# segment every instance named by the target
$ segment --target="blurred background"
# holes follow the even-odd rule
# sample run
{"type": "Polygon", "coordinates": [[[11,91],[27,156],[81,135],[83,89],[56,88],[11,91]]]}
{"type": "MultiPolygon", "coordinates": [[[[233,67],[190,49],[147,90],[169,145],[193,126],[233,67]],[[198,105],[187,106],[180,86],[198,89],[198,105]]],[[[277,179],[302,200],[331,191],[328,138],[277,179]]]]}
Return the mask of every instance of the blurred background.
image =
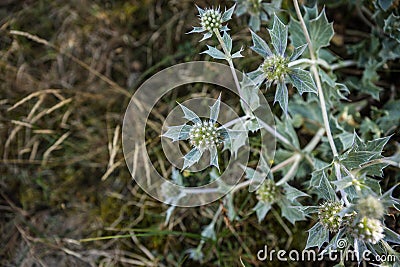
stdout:
{"type": "MultiPolygon", "coordinates": [[[[218,201],[206,206],[188,209],[176,208],[169,222],[165,225],[166,206],[147,195],[132,180],[123,158],[120,134],[124,112],[135,89],[150,76],[167,67],[182,62],[209,59],[199,53],[205,49],[205,43],[198,43],[202,35],[186,35],[191,28],[198,25],[196,4],[202,7],[214,5],[231,6],[233,1],[139,0],[124,1],[54,0],[0,0],[0,266],[241,266],[240,258],[255,266],[263,265],[255,259],[257,251],[267,245],[273,248],[303,249],[307,238],[305,230],[313,226],[313,222],[301,222],[293,226],[270,213],[264,222],[259,224],[255,215],[248,213],[256,199],[245,190],[236,197],[235,204],[244,220],[231,223],[223,212],[217,226],[217,242],[206,242],[203,248],[204,258],[201,264],[188,258],[187,249],[197,247],[203,226],[209,224],[213,214],[222,204],[218,201]]],[[[354,6],[341,1],[332,1],[336,4],[327,6],[328,19],[335,22],[336,34],[332,42],[332,50],[341,57],[347,57],[346,43],[358,43],[367,38],[370,30],[354,6]]],[[[261,60],[248,49],[251,43],[246,16],[234,17],[230,24],[235,47],[245,46],[244,59],[237,61],[237,69],[245,71],[255,70],[261,60]]],[[[394,74],[386,73],[380,83],[385,89],[380,102],[367,98],[367,102],[382,107],[387,101],[399,98],[399,83],[394,74]]],[[[148,144],[159,144],[159,137],[155,131],[162,128],[160,117],[149,122],[148,144]]],[[[163,118],[179,99],[188,93],[167,96],[170,101],[158,106],[158,114],[163,118]]],[[[155,161],[163,161],[159,145],[150,146],[155,161]]],[[[362,71],[353,68],[343,70],[342,75],[362,76],[362,71]]],[[[363,113],[342,119],[357,124],[362,120],[363,113]]],[[[387,179],[400,176],[392,167],[385,172],[387,179]]],[[[394,229],[400,225],[394,217],[386,223],[394,229]]],[[[283,7],[291,9],[291,1],[283,1],[283,7]]],[[[201,87],[197,94],[207,93],[209,88],[201,87]]],[[[268,100],[273,101],[273,93],[267,94],[268,100]]],[[[261,32],[266,36],[265,24],[261,32]]],[[[306,263],[289,263],[300,266],[306,263]]]]}

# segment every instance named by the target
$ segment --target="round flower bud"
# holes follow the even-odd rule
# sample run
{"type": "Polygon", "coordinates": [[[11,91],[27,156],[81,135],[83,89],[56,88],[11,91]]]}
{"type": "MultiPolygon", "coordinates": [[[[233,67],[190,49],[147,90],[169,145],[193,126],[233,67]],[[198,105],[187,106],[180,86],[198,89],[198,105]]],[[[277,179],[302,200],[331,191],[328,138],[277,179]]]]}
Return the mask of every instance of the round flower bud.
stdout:
{"type": "Polygon", "coordinates": [[[203,122],[199,122],[193,125],[189,132],[189,136],[190,144],[200,150],[204,150],[212,147],[213,146],[217,145],[222,142],[221,141],[220,134],[217,129],[217,125],[211,122],[207,121],[203,122]]]}
{"type": "Polygon", "coordinates": [[[209,9],[208,9],[202,14],[200,19],[201,21],[201,26],[205,29],[210,32],[213,32],[215,28],[216,29],[219,30],[222,26],[222,16],[219,10],[209,9]]]}
{"type": "Polygon", "coordinates": [[[264,63],[261,65],[262,69],[266,76],[267,80],[280,80],[287,74],[289,70],[288,66],[289,60],[286,58],[282,56],[278,55],[273,55],[265,59],[264,63]]]}
{"type": "Polygon", "coordinates": [[[275,202],[279,197],[280,196],[280,192],[274,181],[271,179],[266,179],[262,185],[258,188],[256,192],[257,196],[257,199],[267,204],[271,204],[275,202]]]}
{"type": "Polygon", "coordinates": [[[364,217],[374,218],[378,219],[383,217],[385,210],[381,202],[376,198],[371,195],[367,197],[359,200],[357,204],[357,209],[359,214],[364,217]]]}
{"type": "Polygon", "coordinates": [[[318,213],[319,220],[322,225],[329,230],[329,231],[334,232],[338,231],[340,227],[342,222],[342,218],[339,214],[343,207],[342,203],[337,201],[336,202],[332,202],[328,201],[330,202],[325,202],[319,206],[318,213]]]}
{"type": "Polygon", "coordinates": [[[379,241],[384,237],[383,231],[384,231],[382,224],[379,220],[373,218],[363,217],[359,222],[358,221],[352,231],[355,238],[374,244],[375,244],[379,241]]]}

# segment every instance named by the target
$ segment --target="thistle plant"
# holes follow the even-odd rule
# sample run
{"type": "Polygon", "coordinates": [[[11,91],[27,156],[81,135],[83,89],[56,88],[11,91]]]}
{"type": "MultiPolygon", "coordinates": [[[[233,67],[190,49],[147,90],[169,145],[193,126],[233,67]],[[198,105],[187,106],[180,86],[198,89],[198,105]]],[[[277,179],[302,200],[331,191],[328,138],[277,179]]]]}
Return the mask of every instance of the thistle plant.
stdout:
{"type": "Polygon", "coordinates": [[[267,88],[273,83],[277,83],[277,89],[275,95],[275,102],[279,103],[285,114],[287,114],[288,100],[288,90],[286,84],[289,83],[296,87],[300,95],[306,92],[316,93],[317,89],[313,80],[309,72],[294,66],[297,63],[292,63],[302,55],[307,46],[308,45],[304,44],[295,48],[290,57],[286,55],[288,32],[287,26],[283,24],[277,16],[274,16],[273,27],[269,31],[272,45],[274,49],[274,53],[263,39],[256,34],[252,32],[253,45],[251,49],[263,57],[264,61],[256,71],[248,74],[252,79],[258,83],[262,83],[265,81],[267,88]]]}
{"type": "MultiPolygon", "coordinates": [[[[211,156],[210,165],[219,168],[217,154],[218,149],[222,145],[232,153],[244,144],[245,137],[233,131],[240,126],[252,133],[263,130],[274,136],[278,142],[275,159],[265,158],[257,149],[251,152],[261,157],[259,165],[243,166],[245,177],[221,202],[228,210],[229,220],[239,219],[233,200],[236,192],[253,184],[259,183],[252,199],[254,203],[249,210],[254,213],[260,223],[268,219],[269,213],[281,222],[283,218],[292,224],[304,220],[309,220],[314,224],[308,231],[309,235],[305,244],[306,248],[316,247],[323,252],[336,248],[335,240],[346,239],[348,245],[344,249],[354,249],[359,256],[369,248],[375,256],[379,253],[393,254],[399,259],[392,246],[400,243],[400,235],[385,225],[384,218],[392,209],[400,211],[400,200],[392,195],[400,181],[391,181],[391,187],[383,186],[380,179],[384,176],[383,169],[389,166],[399,167],[399,151],[387,157],[383,153],[396,129],[385,126],[388,121],[383,115],[375,122],[360,119],[356,124],[349,120],[349,110],[353,110],[354,116],[361,116],[354,104],[366,107],[366,103],[346,103],[349,94],[366,93],[376,98],[377,86],[367,75],[376,74],[377,66],[372,64],[363,65],[367,60],[360,54],[358,60],[342,60],[329,50],[330,43],[334,35],[333,27],[326,17],[325,10],[317,7],[300,7],[297,0],[293,0],[294,12],[279,13],[280,1],[274,10],[275,14],[269,14],[263,1],[252,1],[238,0],[234,6],[222,13],[219,8],[198,8],[201,27],[196,27],[189,33],[204,33],[202,40],[214,37],[210,42],[216,42],[215,46],[208,45],[203,54],[214,60],[222,60],[228,63],[241,102],[244,115],[241,119],[226,123],[233,129],[221,127],[217,122],[220,97],[211,108],[210,118],[203,120],[187,108],[181,107],[189,124],[170,127],[164,135],[174,141],[188,140],[193,149],[184,157],[184,169],[199,161],[204,151],[210,151],[211,156]],[[240,81],[235,70],[235,60],[241,60],[244,49],[241,43],[233,41],[226,25],[231,18],[235,8],[238,16],[248,13],[251,18],[248,33],[252,41],[251,51],[255,51],[246,62],[262,62],[255,70],[244,74],[240,81]],[[253,123],[262,119],[248,107],[260,107],[259,94],[275,95],[273,102],[280,104],[275,115],[276,127],[264,123],[253,123]],[[344,80],[336,73],[339,69],[351,66],[366,67],[358,83],[367,86],[362,89],[352,80],[344,80]],[[268,35],[255,33],[264,19],[269,22],[268,35]],[[227,139],[236,141],[227,146],[227,139]],[[322,204],[309,205],[313,202],[322,204]]],[[[391,51],[386,45],[398,46],[398,36],[395,26],[398,21],[398,14],[390,14],[381,7],[376,6],[380,19],[377,23],[386,34],[379,57],[382,64],[400,57],[400,50],[391,51]]],[[[216,240],[216,224],[223,210],[218,208],[210,225],[206,226],[202,232],[203,238],[198,247],[187,252],[192,258],[201,261],[205,255],[202,251],[206,238],[216,240]]],[[[219,192],[219,188],[206,189],[194,189],[189,192],[198,194],[219,192]]]]}
{"type": "Polygon", "coordinates": [[[217,8],[202,9],[199,7],[197,7],[199,14],[201,27],[193,27],[193,30],[188,33],[201,33],[205,32],[201,41],[208,39],[216,32],[225,32],[229,30],[228,26],[222,24],[226,22],[231,19],[233,12],[235,7],[234,6],[229,9],[221,12],[219,7],[217,8]]]}
{"type": "Polygon", "coordinates": [[[222,127],[218,127],[218,123],[217,120],[219,115],[220,109],[221,96],[220,96],[210,108],[210,115],[208,119],[204,120],[200,119],[201,118],[188,108],[180,104],[180,106],[184,114],[184,116],[189,122],[186,124],[175,126],[170,126],[166,132],[162,136],[173,140],[174,141],[188,140],[192,148],[184,157],[183,170],[190,167],[199,161],[205,151],[210,152],[210,165],[219,168],[218,159],[218,146],[223,143],[230,143],[237,133],[238,132],[222,127]]]}

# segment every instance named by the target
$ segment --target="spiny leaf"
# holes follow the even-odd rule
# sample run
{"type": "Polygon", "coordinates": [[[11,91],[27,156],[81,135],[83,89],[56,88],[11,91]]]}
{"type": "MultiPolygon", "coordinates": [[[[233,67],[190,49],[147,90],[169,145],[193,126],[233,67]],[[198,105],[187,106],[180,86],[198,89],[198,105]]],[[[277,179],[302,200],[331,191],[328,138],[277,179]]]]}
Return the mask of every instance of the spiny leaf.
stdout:
{"type": "Polygon", "coordinates": [[[190,167],[196,163],[198,162],[202,155],[202,152],[196,148],[193,148],[192,150],[187,153],[184,157],[184,164],[182,170],[186,169],[190,167]]]}
{"type": "Polygon", "coordinates": [[[175,184],[176,183],[178,185],[183,185],[183,178],[180,172],[175,168],[172,169],[172,173],[171,177],[175,184]]]}
{"type": "Polygon", "coordinates": [[[284,184],[283,187],[285,191],[285,195],[288,200],[293,201],[296,199],[300,197],[309,197],[309,195],[293,187],[288,184],[284,184]]]}
{"type": "Polygon", "coordinates": [[[278,102],[284,112],[284,114],[287,114],[288,100],[288,91],[286,85],[284,81],[279,81],[277,85],[277,89],[275,94],[274,105],[277,101],[278,102]]]}
{"type": "Polygon", "coordinates": [[[304,92],[308,92],[317,93],[317,89],[309,71],[307,71],[297,68],[293,68],[289,73],[289,78],[292,83],[297,89],[301,96],[304,92]]]}
{"type": "Polygon", "coordinates": [[[285,50],[286,52],[288,33],[288,29],[287,26],[280,21],[277,15],[274,16],[273,26],[271,30],[269,30],[269,31],[271,38],[272,44],[274,47],[276,52],[280,54],[282,56],[284,56],[285,50]]]}
{"type": "Polygon", "coordinates": [[[192,111],[188,108],[183,105],[182,105],[179,103],[178,103],[184,113],[184,118],[188,119],[190,121],[197,123],[197,122],[201,122],[200,118],[192,111]]]}
{"type": "Polygon", "coordinates": [[[258,222],[260,222],[264,219],[266,215],[269,211],[271,209],[271,205],[267,203],[265,203],[261,201],[259,201],[253,209],[256,213],[258,220],[258,222]]]}
{"type": "Polygon", "coordinates": [[[227,10],[225,10],[225,11],[222,15],[222,22],[225,22],[231,19],[233,13],[236,6],[236,5],[235,3],[232,7],[227,10]]]}
{"type": "Polygon", "coordinates": [[[345,177],[340,180],[333,181],[332,183],[336,186],[337,190],[342,190],[348,187],[353,185],[353,178],[349,176],[347,177],[345,177]]]}
{"type": "Polygon", "coordinates": [[[303,45],[296,47],[293,52],[290,58],[290,61],[293,61],[300,57],[303,53],[306,48],[307,48],[307,44],[303,44],[303,45]]]}
{"type": "Polygon", "coordinates": [[[379,5],[383,10],[387,11],[390,6],[392,5],[393,1],[394,0],[378,0],[379,5]]]}
{"type": "Polygon", "coordinates": [[[219,169],[218,158],[218,154],[216,146],[212,146],[209,150],[210,154],[210,166],[214,166],[217,167],[218,170],[221,170],[219,169]]]}
{"type": "Polygon", "coordinates": [[[269,47],[265,41],[260,37],[252,31],[251,32],[253,42],[253,46],[250,48],[254,51],[260,55],[265,58],[273,55],[269,47]]]}
{"type": "Polygon", "coordinates": [[[216,48],[208,45],[207,44],[208,50],[204,51],[201,53],[199,54],[207,54],[211,56],[212,58],[219,59],[226,59],[226,55],[222,52],[216,48]]]}
{"type": "Polygon", "coordinates": [[[244,56],[240,53],[244,51],[243,47],[241,47],[239,51],[235,52],[232,56],[231,54],[231,58],[241,58],[244,56]]]}
{"type": "Polygon", "coordinates": [[[189,32],[186,34],[196,33],[200,33],[205,31],[206,30],[202,27],[193,27],[193,29],[189,32]]]}
{"type": "Polygon", "coordinates": [[[239,124],[237,124],[231,129],[225,129],[221,131],[221,135],[224,139],[224,149],[229,149],[234,157],[235,157],[236,159],[239,148],[245,145],[247,141],[247,132],[243,125],[239,124]]]}
{"type": "Polygon", "coordinates": [[[258,94],[259,90],[259,86],[245,74],[243,74],[243,79],[240,84],[242,93],[241,97],[242,97],[241,101],[245,103],[242,103],[242,105],[244,110],[247,110],[246,106],[250,107],[251,110],[256,110],[260,105],[260,100],[258,94]]]}
{"type": "Polygon", "coordinates": [[[292,205],[289,200],[287,200],[285,198],[278,202],[278,204],[281,209],[281,213],[283,217],[284,217],[293,224],[295,224],[296,221],[300,221],[305,219],[305,215],[301,208],[303,208],[300,206],[292,205]]]}
{"type": "Polygon", "coordinates": [[[327,200],[335,201],[336,199],[336,195],[327,177],[325,172],[328,168],[326,166],[326,168],[314,171],[312,174],[312,177],[310,181],[310,186],[317,195],[321,198],[327,200]]]}
{"type": "Polygon", "coordinates": [[[228,33],[224,32],[223,37],[223,41],[226,47],[229,52],[229,54],[232,50],[232,39],[228,33]]]}
{"type": "Polygon", "coordinates": [[[390,138],[390,136],[388,137],[380,138],[369,141],[366,144],[355,132],[353,138],[353,143],[351,149],[345,153],[339,156],[339,159],[344,166],[349,170],[362,167],[362,165],[367,163],[374,159],[378,159],[382,157],[381,155],[383,148],[386,144],[390,138]]]}
{"type": "Polygon", "coordinates": [[[214,228],[214,224],[212,223],[210,224],[204,228],[202,232],[201,231],[201,236],[206,239],[216,240],[216,236],[214,228]]]}
{"type": "Polygon", "coordinates": [[[198,11],[200,16],[202,16],[205,12],[205,10],[196,5],[196,7],[198,11]]]}
{"type": "Polygon", "coordinates": [[[277,118],[275,118],[276,124],[276,128],[278,132],[289,140],[291,144],[295,146],[296,148],[300,148],[300,145],[298,137],[296,132],[293,126],[293,120],[291,117],[287,116],[284,121],[283,119],[282,121],[277,118]]]}
{"type": "Polygon", "coordinates": [[[309,235],[307,241],[306,247],[305,249],[312,247],[318,247],[319,250],[323,244],[327,242],[329,242],[329,230],[325,228],[322,224],[318,223],[316,223],[312,228],[308,230],[309,235]]]}
{"type": "Polygon", "coordinates": [[[400,244],[400,235],[397,233],[386,227],[384,229],[385,237],[384,239],[389,242],[396,244],[400,244]]]}
{"type": "Polygon", "coordinates": [[[399,183],[397,184],[391,188],[386,192],[379,198],[383,205],[387,206],[391,206],[394,207],[399,210],[399,208],[395,206],[398,205],[400,205],[400,199],[396,198],[393,196],[393,192],[399,184],[399,183]]]}
{"type": "MultiPolygon", "coordinates": [[[[304,19],[306,25],[310,36],[311,42],[316,53],[318,53],[319,49],[323,47],[329,46],[330,41],[334,35],[333,24],[328,22],[324,8],[321,12],[316,18],[315,16],[317,13],[317,7],[315,7],[306,9],[306,13],[304,19]]],[[[291,35],[291,39],[292,43],[295,47],[307,43],[307,41],[304,35],[300,22],[292,18],[290,23],[289,28],[291,35]]]]}
{"type": "Polygon", "coordinates": [[[219,115],[220,109],[220,105],[221,93],[218,98],[214,104],[210,108],[210,121],[213,122],[217,122],[218,117],[219,115]]]}
{"type": "Polygon", "coordinates": [[[169,126],[168,129],[162,136],[165,137],[172,139],[173,142],[180,140],[187,140],[189,137],[189,133],[191,126],[184,124],[186,125],[173,126],[169,126]]]}
{"type": "Polygon", "coordinates": [[[384,30],[387,33],[394,39],[399,43],[400,43],[400,31],[399,27],[400,23],[399,24],[400,18],[400,16],[396,16],[396,15],[392,13],[385,21],[384,30]]]}
{"type": "Polygon", "coordinates": [[[257,15],[251,15],[249,21],[249,26],[252,30],[256,31],[256,32],[260,30],[261,22],[260,17],[257,15]]]}
{"type": "Polygon", "coordinates": [[[210,32],[205,32],[207,33],[203,34],[203,38],[198,42],[200,42],[210,38],[213,34],[210,32]]]}

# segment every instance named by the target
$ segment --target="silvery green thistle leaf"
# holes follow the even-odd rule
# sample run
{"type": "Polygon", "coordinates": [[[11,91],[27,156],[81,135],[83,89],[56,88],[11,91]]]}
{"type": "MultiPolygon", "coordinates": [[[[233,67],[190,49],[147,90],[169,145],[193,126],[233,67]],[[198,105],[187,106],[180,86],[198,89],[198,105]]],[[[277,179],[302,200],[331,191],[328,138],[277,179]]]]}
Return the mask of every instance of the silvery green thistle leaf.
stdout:
{"type": "Polygon", "coordinates": [[[281,81],[279,81],[277,85],[277,87],[275,95],[274,103],[274,105],[277,101],[285,114],[287,114],[288,100],[288,90],[286,85],[285,82],[281,81]]]}
{"type": "Polygon", "coordinates": [[[193,33],[203,33],[203,37],[200,42],[209,38],[213,35],[215,30],[217,30],[221,32],[225,32],[229,30],[227,26],[222,24],[231,19],[233,12],[235,8],[235,5],[221,13],[219,6],[218,8],[209,8],[203,9],[197,6],[196,6],[198,10],[200,19],[201,27],[193,27],[192,31],[188,32],[188,34],[193,33]]]}
{"type": "MultiPolygon", "coordinates": [[[[316,5],[311,8],[305,8],[304,20],[309,33],[310,39],[316,54],[317,54],[320,49],[329,45],[330,41],[334,35],[333,24],[328,22],[325,12],[325,9],[322,9],[318,15],[318,9],[316,5]]],[[[291,42],[293,46],[300,46],[306,43],[307,41],[302,31],[302,27],[300,22],[293,18],[291,20],[289,27],[291,42]]]]}
{"type": "Polygon", "coordinates": [[[308,236],[306,247],[305,249],[307,249],[311,247],[318,247],[318,250],[325,242],[329,242],[329,230],[322,225],[322,224],[318,222],[312,228],[308,230],[309,235],[308,236]]]}
{"type": "Polygon", "coordinates": [[[163,136],[169,138],[173,140],[173,141],[186,140],[189,138],[189,134],[191,126],[184,124],[186,125],[173,126],[169,126],[167,132],[164,133],[163,136]]]}
{"type": "Polygon", "coordinates": [[[217,100],[214,104],[215,105],[210,106],[210,121],[214,123],[217,122],[218,116],[219,116],[220,108],[220,104],[221,94],[220,94],[217,100]]]}
{"type": "Polygon", "coordinates": [[[213,58],[216,59],[225,59],[227,58],[225,54],[221,51],[214,47],[207,45],[208,49],[208,50],[202,52],[199,54],[207,54],[213,58]]]}
{"type": "Polygon", "coordinates": [[[224,32],[223,36],[222,38],[225,45],[229,54],[227,55],[223,52],[214,47],[207,45],[208,49],[209,50],[204,51],[201,53],[199,54],[207,54],[211,56],[212,58],[217,59],[222,59],[229,60],[229,58],[235,58],[244,57],[240,54],[243,50],[243,48],[231,55],[232,47],[232,39],[229,35],[228,33],[224,32]]]}
{"type": "Polygon", "coordinates": [[[280,21],[277,15],[275,15],[274,18],[273,25],[272,29],[268,30],[271,37],[272,44],[275,49],[275,50],[279,55],[284,56],[287,46],[288,33],[288,29],[287,26],[280,21]]]}
{"type": "Polygon", "coordinates": [[[297,47],[296,46],[290,58],[290,61],[293,61],[299,58],[304,52],[308,45],[306,44],[302,44],[304,45],[301,45],[297,47]]]}
{"type": "Polygon", "coordinates": [[[304,92],[308,92],[317,93],[317,89],[313,79],[309,71],[306,71],[299,68],[291,68],[288,74],[289,81],[296,87],[301,96],[304,92]]]}
{"type": "Polygon", "coordinates": [[[251,49],[260,55],[265,58],[271,56],[272,56],[272,52],[266,42],[260,37],[252,31],[251,31],[253,43],[253,47],[252,45],[251,49]]]}

